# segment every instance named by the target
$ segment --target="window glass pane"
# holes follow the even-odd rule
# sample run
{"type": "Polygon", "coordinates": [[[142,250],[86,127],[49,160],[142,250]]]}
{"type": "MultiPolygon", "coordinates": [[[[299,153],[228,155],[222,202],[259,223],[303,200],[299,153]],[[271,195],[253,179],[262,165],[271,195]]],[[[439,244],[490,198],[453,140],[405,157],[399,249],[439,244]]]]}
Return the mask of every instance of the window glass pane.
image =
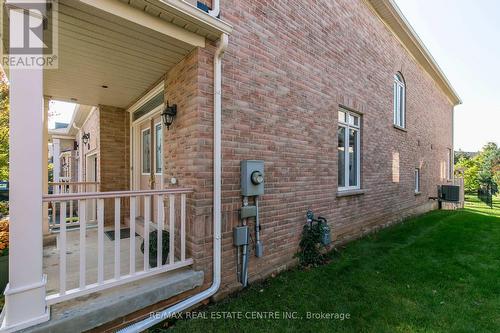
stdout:
{"type": "Polygon", "coordinates": [[[348,123],[351,125],[355,124],[354,123],[354,116],[350,114],[348,114],[348,123]]]}
{"type": "Polygon", "coordinates": [[[420,190],[420,180],[419,169],[417,169],[419,168],[415,169],[415,192],[419,192],[420,190]]]}
{"type": "Polygon", "coordinates": [[[148,129],[142,132],[142,173],[149,173],[151,172],[150,163],[151,145],[150,134],[150,130],[148,129]]]}
{"type": "Polygon", "coordinates": [[[358,186],[357,171],[358,173],[358,151],[357,153],[358,147],[358,131],[351,129],[349,129],[349,182],[349,186],[358,186]]]}
{"type": "Polygon", "coordinates": [[[157,173],[161,173],[162,171],[162,129],[161,124],[157,124],[155,127],[155,172],[157,173]]]}
{"type": "Polygon", "coordinates": [[[404,127],[404,118],[405,100],[405,91],[403,86],[398,87],[400,88],[400,124],[398,124],[402,127],[404,127]]]}
{"type": "Polygon", "coordinates": [[[338,121],[341,122],[345,123],[346,121],[346,113],[342,111],[339,111],[338,116],[338,121]]]}
{"type": "Polygon", "coordinates": [[[353,125],[355,126],[359,126],[359,117],[357,116],[353,116],[353,125]]]}
{"type": "Polygon", "coordinates": [[[343,127],[339,127],[338,134],[338,186],[340,187],[344,187],[345,185],[345,133],[346,129],[343,127]]]}

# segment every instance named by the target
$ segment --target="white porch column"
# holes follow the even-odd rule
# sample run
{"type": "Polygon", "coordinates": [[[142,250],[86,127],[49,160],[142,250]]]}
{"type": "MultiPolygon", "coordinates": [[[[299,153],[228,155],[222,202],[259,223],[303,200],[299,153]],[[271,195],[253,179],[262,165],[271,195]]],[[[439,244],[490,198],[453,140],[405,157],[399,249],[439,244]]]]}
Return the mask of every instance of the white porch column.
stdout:
{"type": "MultiPolygon", "coordinates": [[[[35,66],[28,69],[10,67],[10,187],[9,283],[4,293],[6,303],[3,312],[3,320],[1,330],[5,332],[12,332],[49,320],[49,314],[45,300],[45,289],[46,279],[43,275],[42,268],[43,253],[42,234],[43,153],[43,68],[35,66]]],[[[10,28],[10,44],[14,45],[16,41],[13,36],[17,33],[10,28]]]]}
{"type": "MultiPolygon", "coordinates": [[[[49,98],[45,97],[44,99],[43,116],[43,140],[42,144],[43,162],[43,193],[48,195],[48,118],[49,98]]],[[[43,203],[43,234],[45,235],[49,233],[48,203],[43,203]]]]}

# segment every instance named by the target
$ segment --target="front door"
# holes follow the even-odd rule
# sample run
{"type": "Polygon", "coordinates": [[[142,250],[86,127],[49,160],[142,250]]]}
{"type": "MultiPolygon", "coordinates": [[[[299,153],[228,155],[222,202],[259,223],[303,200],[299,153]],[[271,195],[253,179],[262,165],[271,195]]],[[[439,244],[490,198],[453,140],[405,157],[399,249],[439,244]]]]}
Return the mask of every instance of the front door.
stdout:
{"type": "MultiPolygon", "coordinates": [[[[136,149],[133,151],[134,161],[134,190],[157,190],[162,188],[162,171],[163,151],[162,147],[163,141],[163,128],[160,114],[156,114],[140,121],[134,125],[136,137],[134,145],[136,149]]],[[[154,222],[157,218],[157,199],[152,197],[151,200],[151,210],[152,214],[151,219],[154,222]]],[[[138,215],[144,218],[144,203],[142,197],[138,205],[138,215]]]]}

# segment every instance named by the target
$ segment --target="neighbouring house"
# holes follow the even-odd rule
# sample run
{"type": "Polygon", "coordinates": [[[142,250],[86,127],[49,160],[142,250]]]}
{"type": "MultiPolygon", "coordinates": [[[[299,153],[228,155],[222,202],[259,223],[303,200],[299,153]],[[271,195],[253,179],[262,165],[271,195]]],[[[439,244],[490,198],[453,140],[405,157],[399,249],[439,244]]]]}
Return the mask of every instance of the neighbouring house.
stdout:
{"type": "MultiPolygon", "coordinates": [[[[199,2],[172,0],[62,0],[58,1],[58,69],[10,69],[11,108],[10,281],[7,288],[2,330],[53,331],[139,331],[212,296],[221,297],[242,287],[239,248],[234,246],[233,229],[243,224],[239,214],[257,203],[241,197],[240,166],[243,160],[263,160],[264,193],[257,198],[263,256],[255,257],[253,247],[247,264],[250,283],[292,266],[308,207],[328,219],[333,243],[342,243],[412,215],[433,209],[438,185],[453,182],[453,108],[461,102],[446,77],[392,0],[272,1],[215,0],[199,2]],[[59,155],[73,164],[67,184],[51,184],[57,189],[49,194],[46,173],[48,141],[59,140],[59,155]],[[47,111],[49,99],[78,102],[76,116],[60,136],[47,132],[47,111]],[[68,154],[61,149],[64,136],[70,141],[68,154]],[[45,118],[22,115],[37,109],[45,118]]],[[[254,219],[249,217],[250,232],[254,238],[254,219]]]]}

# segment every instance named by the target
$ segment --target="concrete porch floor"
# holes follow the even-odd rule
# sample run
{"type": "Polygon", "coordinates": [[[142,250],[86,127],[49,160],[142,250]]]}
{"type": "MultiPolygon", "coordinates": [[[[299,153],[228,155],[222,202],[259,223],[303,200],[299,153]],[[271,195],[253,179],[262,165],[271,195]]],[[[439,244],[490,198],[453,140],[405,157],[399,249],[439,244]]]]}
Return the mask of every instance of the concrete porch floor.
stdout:
{"type": "MultiPolygon", "coordinates": [[[[79,283],[79,272],[80,256],[79,241],[80,233],[79,229],[75,229],[67,232],[66,259],[67,257],[66,289],[70,290],[78,287],[79,283]]],[[[47,285],[46,287],[47,295],[53,294],[59,292],[59,251],[58,247],[59,239],[59,234],[56,234],[56,242],[49,245],[44,245],[43,258],[43,271],[47,276],[47,285]]],[[[86,284],[97,283],[98,243],[97,228],[91,228],[86,230],[86,284]]],[[[114,277],[114,242],[106,235],[104,235],[104,280],[110,279],[114,277]]],[[[120,269],[121,275],[126,275],[130,271],[129,260],[130,238],[120,239],[120,269]]],[[[143,254],[140,249],[143,239],[141,236],[135,236],[135,267],[136,271],[143,271],[144,265],[143,254]]],[[[104,231],[114,230],[114,227],[105,227],[104,231]]]]}
{"type": "MultiPolygon", "coordinates": [[[[81,332],[94,328],[190,290],[202,285],[205,273],[187,268],[181,268],[176,270],[163,273],[125,284],[79,297],[52,305],[50,309],[50,321],[38,325],[22,332],[65,332],[76,331],[81,332]]],[[[67,231],[67,290],[78,287],[79,281],[79,229],[67,231]]],[[[47,277],[47,295],[59,292],[59,250],[54,242],[44,245],[43,269],[47,277]]],[[[97,282],[97,263],[98,249],[97,228],[91,228],[86,230],[86,284],[97,282]]],[[[114,242],[104,234],[104,279],[111,279],[114,275],[114,242]]],[[[130,238],[120,239],[120,267],[121,275],[129,274],[129,260],[130,238]]],[[[136,272],[142,271],[144,267],[143,255],[139,248],[144,238],[140,236],[135,236],[136,256],[136,272]]],[[[114,230],[114,227],[105,227],[105,231],[114,230]]]]}

